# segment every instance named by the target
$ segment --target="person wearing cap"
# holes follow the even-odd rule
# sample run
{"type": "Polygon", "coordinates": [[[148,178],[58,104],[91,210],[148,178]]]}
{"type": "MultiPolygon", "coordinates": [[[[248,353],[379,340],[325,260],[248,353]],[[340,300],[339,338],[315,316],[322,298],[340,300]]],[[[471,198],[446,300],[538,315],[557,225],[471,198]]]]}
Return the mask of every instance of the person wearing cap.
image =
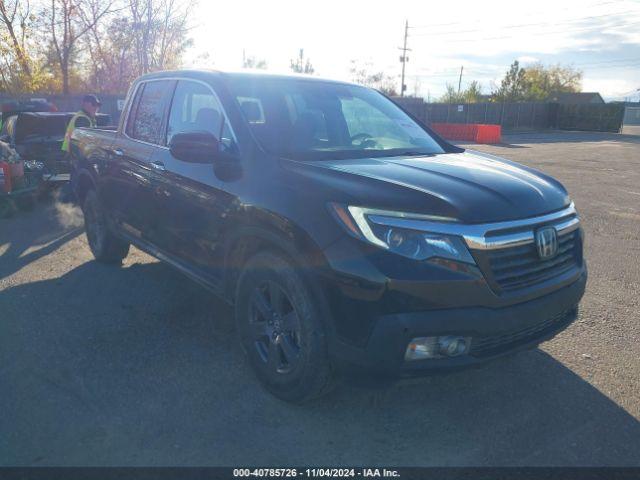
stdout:
{"type": "Polygon", "coordinates": [[[77,177],[75,173],[76,169],[70,157],[71,145],[71,137],[73,132],[76,127],[89,127],[93,128],[97,127],[96,116],[101,103],[95,95],[84,95],[82,103],[82,107],[80,111],[76,112],[68,123],[61,149],[65,154],[70,163],[70,181],[63,189],[62,201],[71,203],[75,200],[75,196],[77,177]]]}
{"type": "Polygon", "coordinates": [[[70,153],[70,144],[72,133],[76,127],[96,127],[96,115],[101,104],[98,98],[94,95],[85,95],[83,98],[81,110],[74,115],[69,122],[61,148],[63,152],[70,153]]]}

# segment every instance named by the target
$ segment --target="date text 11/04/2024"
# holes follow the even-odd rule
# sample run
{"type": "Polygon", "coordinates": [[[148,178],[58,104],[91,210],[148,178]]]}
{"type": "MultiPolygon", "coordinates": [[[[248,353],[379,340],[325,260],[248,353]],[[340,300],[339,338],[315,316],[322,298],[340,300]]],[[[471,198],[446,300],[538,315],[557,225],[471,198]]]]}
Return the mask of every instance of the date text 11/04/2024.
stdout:
{"type": "Polygon", "coordinates": [[[357,477],[370,478],[398,478],[400,475],[397,470],[374,468],[353,469],[325,468],[300,469],[288,468],[276,469],[278,468],[260,469],[234,469],[233,476],[237,478],[246,477],[284,477],[295,478],[300,477],[321,478],[353,478],[357,477]]]}

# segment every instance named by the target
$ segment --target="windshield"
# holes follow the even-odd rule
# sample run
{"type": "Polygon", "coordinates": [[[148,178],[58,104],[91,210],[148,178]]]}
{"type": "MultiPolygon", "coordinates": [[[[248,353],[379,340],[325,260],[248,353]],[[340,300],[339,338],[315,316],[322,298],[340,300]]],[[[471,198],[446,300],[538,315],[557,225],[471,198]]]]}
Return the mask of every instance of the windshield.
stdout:
{"type": "Polygon", "coordinates": [[[297,79],[268,79],[258,77],[252,78],[233,79],[230,88],[255,136],[266,151],[281,156],[304,159],[326,159],[373,156],[389,156],[444,153],[443,148],[419,125],[392,102],[374,90],[362,87],[297,79]]]}

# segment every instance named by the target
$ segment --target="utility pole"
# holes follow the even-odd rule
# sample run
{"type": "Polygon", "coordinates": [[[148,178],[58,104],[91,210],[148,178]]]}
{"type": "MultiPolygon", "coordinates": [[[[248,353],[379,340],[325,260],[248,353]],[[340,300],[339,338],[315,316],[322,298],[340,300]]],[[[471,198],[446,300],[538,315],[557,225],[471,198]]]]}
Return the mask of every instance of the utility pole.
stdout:
{"type": "Polygon", "coordinates": [[[463,71],[463,66],[461,66],[460,74],[459,78],[458,93],[459,95],[461,88],[461,82],[463,71]]]}
{"type": "Polygon", "coordinates": [[[405,80],[405,65],[408,60],[407,52],[412,50],[407,48],[408,30],[409,26],[408,25],[408,20],[406,20],[405,23],[404,42],[403,47],[399,47],[400,50],[402,50],[402,54],[400,57],[400,61],[402,65],[401,83],[400,96],[403,97],[406,89],[405,80]]]}

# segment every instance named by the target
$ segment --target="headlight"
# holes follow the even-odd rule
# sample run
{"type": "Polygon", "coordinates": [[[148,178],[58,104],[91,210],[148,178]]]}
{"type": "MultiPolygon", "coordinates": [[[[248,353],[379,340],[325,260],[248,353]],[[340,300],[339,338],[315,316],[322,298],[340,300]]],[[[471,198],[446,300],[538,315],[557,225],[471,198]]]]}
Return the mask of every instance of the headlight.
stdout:
{"type": "Polygon", "coordinates": [[[353,206],[345,207],[331,203],[331,207],[340,221],[350,233],[374,245],[411,259],[420,260],[426,260],[432,258],[442,258],[472,264],[476,264],[461,237],[439,233],[423,231],[416,229],[416,220],[445,221],[453,222],[453,220],[440,217],[435,217],[397,212],[382,211],[353,206]]]}

